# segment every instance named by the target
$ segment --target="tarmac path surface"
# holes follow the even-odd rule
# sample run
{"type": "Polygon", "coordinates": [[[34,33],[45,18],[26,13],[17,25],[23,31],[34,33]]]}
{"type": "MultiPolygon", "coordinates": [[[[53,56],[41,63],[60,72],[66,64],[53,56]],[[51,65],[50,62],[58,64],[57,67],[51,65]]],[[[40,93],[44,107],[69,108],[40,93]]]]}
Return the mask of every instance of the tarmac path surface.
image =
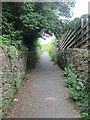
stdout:
{"type": "Polygon", "coordinates": [[[74,110],[74,108],[70,102],[68,95],[68,91],[65,85],[64,79],[63,72],[58,66],[53,64],[53,62],[51,62],[50,58],[47,52],[44,52],[42,56],[41,57],[40,61],[35,69],[31,74],[31,72],[27,75],[29,80],[26,82],[22,83],[22,86],[20,90],[17,94],[12,104],[11,111],[10,109],[6,116],[8,118],[79,118],[79,117],[78,113],[74,110]]]}

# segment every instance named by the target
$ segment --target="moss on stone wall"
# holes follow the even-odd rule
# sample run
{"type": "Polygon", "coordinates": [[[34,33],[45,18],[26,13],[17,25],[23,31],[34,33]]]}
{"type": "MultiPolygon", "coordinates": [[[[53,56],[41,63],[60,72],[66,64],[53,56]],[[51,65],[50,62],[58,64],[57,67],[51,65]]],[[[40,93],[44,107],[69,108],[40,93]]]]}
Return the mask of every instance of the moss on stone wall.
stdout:
{"type": "MultiPolygon", "coordinates": [[[[11,47],[12,51],[13,51],[12,56],[13,54],[13,58],[12,62],[11,59],[8,55],[8,50],[6,46],[2,46],[4,47],[0,48],[0,83],[2,84],[0,88],[1,88],[2,88],[2,97],[1,96],[0,100],[2,99],[2,106],[0,108],[0,112],[1,110],[0,114],[3,114],[1,115],[0,116],[4,115],[2,116],[4,116],[7,111],[8,110],[11,103],[16,93],[17,90],[16,81],[14,80],[18,79],[20,82],[21,83],[25,75],[27,60],[27,51],[20,51],[20,55],[21,53],[20,57],[17,58],[17,57],[14,47],[11,47]]],[[[0,89],[0,93],[1,93],[1,89],[0,89]]]]}

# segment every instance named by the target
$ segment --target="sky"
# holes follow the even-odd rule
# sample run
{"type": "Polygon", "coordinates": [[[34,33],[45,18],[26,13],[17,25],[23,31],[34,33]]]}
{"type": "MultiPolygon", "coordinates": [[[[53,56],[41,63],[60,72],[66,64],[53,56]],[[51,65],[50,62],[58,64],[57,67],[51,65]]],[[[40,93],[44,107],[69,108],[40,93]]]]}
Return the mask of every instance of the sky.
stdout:
{"type": "Polygon", "coordinates": [[[84,14],[88,14],[88,3],[90,0],[76,0],[76,4],[73,10],[74,15],[73,18],[78,17],[80,17],[84,14]]]}
{"type": "Polygon", "coordinates": [[[51,42],[51,40],[55,38],[55,36],[51,36],[47,37],[44,37],[47,39],[45,40],[41,38],[39,39],[41,42],[41,44],[47,44],[51,42]]]}
{"type": "MultiPolygon", "coordinates": [[[[74,8],[73,9],[73,14],[74,14],[72,18],[73,19],[77,17],[80,17],[84,14],[88,14],[88,3],[90,0],[76,0],[76,4],[74,8]]],[[[51,37],[46,37],[46,40],[40,39],[42,45],[43,44],[47,44],[51,42],[51,41],[54,37],[55,36],[51,37]]]]}

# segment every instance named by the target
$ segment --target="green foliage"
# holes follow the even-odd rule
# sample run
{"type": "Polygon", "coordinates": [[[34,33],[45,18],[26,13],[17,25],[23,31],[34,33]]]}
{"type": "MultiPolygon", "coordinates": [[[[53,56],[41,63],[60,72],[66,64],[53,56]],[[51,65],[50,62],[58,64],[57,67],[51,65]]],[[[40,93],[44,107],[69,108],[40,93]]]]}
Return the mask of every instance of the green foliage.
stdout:
{"type": "Polygon", "coordinates": [[[64,24],[63,25],[63,33],[65,33],[65,32],[73,29],[76,25],[80,24],[81,18],[76,18],[73,20],[66,20],[64,24]]]}
{"type": "Polygon", "coordinates": [[[18,58],[20,57],[20,53],[19,48],[22,50],[23,50],[27,51],[28,49],[22,44],[22,40],[19,40],[13,41],[10,39],[10,35],[4,35],[0,36],[0,44],[1,48],[3,45],[7,46],[7,52],[8,56],[11,60],[11,64],[13,64],[13,60],[14,54],[15,52],[16,58],[18,58]]]}
{"type": "Polygon", "coordinates": [[[28,3],[26,2],[14,2],[16,3],[10,2],[3,2],[2,5],[2,33],[5,35],[10,35],[10,39],[14,44],[14,41],[22,40],[23,38],[23,34],[29,32],[30,38],[29,42],[27,43],[28,45],[30,41],[32,41],[36,39],[40,36],[40,34],[42,31],[50,34],[53,33],[57,36],[58,36],[59,32],[61,35],[62,30],[61,30],[63,27],[63,21],[58,19],[58,14],[57,16],[56,11],[59,11],[59,14],[60,16],[71,17],[71,12],[70,10],[73,6],[74,8],[75,1],[73,0],[74,1],[69,3],[61,2],[54,3],[50,2],[46,3],[46,2],[41,3],[37,2],[28,3]]]}
{"type": "Polygon", "coordinates": [[[36,50],[37,56],[37,57],[38,62],[42,54],[42,51],[38,46],[36,50]]]}
{"type": "Polygon", "coordinates": [[[39,60],[42,54],[42,49],[41,48],[40,41],[39,40],[35,40],[33,45],[30,50],[30,53],[28,55],[27,66],[28,64],[27,69],[31,69],[30,68],[32,69],[35,68],[36,64],[39,60]]]}
{"type": "Polygon", "coordinates": [[[42,45],[42,49],[43,51],[47,51],[49,54],[51,58],[51,61],[54,61],[54,64],[57,64],[57,57],[55,48],[56,40],[57,39],[53,39],[51,42],[51,43],[44,45],[42,45]]]}
{"type": "Polygon", "coordinates": [[[13,63],[14,52],[13,49],[11,47],[7,47],[7,52],[9,59],[10,57],[11,63],[12,65],[13,63]]]}
{"type": "Polygon", "coordinates": [[[17,40],[16,38],[12,39],[11,38],[9,34],[8,35],[4,35],[4,33],[1,37],[0,41],[1,45],[11,46],[15,46],[15,48],[19,49],[23,46],[22,39],[20,41],[19,39],[17,40]]]}
{"type": "Polygon", "coordinates": [[[51,42],[49,48],[48,46],[48,51],[52,61],[54,61],[55,64],[57,64],[57,57],[55,48],[56,40],[57,39],[53,39],[51,42]]]}
{"type": "Polygon", "coordinates": [[[42,54],[41,43],[40,45],[40,40],[36,40],[35,42],[34,40],[34,45],[35,51],[37,54],[36,53],[37,57],[37,60],[38,62],[42,54]]]}
{"type": "Polygon", "coordinates": [[[19,50],[17,49],[13,46],[10,46],[10,44],[7,48],[7,52],[9,59],[10,57],[11,63],[12,64],[13,64],[14,54],[18,60],[19,57],[20,58],[21,55],[19,50]]]}
{"type": "Polygon", "coordinates": [[[18,91],[20,89],[21,83],[19,79],[15,79],[16,89],[18,91]]]}
{"type": "Polygon", "coordinates": [[[11,40],[9,39],[9,35],[2,35],[0,41],[1,45],[10,45],[11,44],[11,40]]]}
{"type": "Polygon", "coordinates": [[[48,53],[48,49],[50,45],[51,44],[43,44],[41,45],[42,51],[47,51],[48,53]]]}
{"type": "Polygon", "coordinates": [[[20,54],[19,50],[14,47],[14,49],[16,56],[17,59],[20,58],[21,54],[20,54]]]}
{"type": "MultiPolygon", "coordinates": [[[[30,49],[28,50],[31,50],[33,46],[35,50],[34,56],[35,54],[35,57],[31,57],[33,56],[32,54],[30,59],[29,57],[29,62],[31,59],[31,64],[33,64],[33,62],[37,61],[38,57],[39,59],[41,54],[40,41],[38,44],[36,41],[37,38],[41,36],[42,36],[43,31],[45,33],[51,34],[54,33],[56,37],[61,36],[59,35],[63,34],[63,24],[64,24],[62,20],[58,19],[58,15],[56,13],[57,9],[59,11],[59,15],[62,16],[67,17],[67,18],[71,17],[70,10],[73,6],[74,6],[75,2],[74,0],[71,5],[71,3],[60,2],[56,3],[48,2],[50,3],[42,2],[44,3],[34,2],[30,3],[24,2],[14,2],[16,3],[10,2],[3,2],[2,5],[2,38],[0,38],[0,46],[3,45],[7,45],[8,47],[13,46],[15,46],[15,49],[16,54],[17,58],[21,55],[20,54],[18,51],[19,50],[23,50],[27,50],[27,47],[30,49]],[[24,45],[28,45],[27,46],[26,48],[24,45]],[[37,59],[35,58],[36,56],[37,58],[37,59]],[[16,49],[19,49],[17,50],[16,49]]],[[[53,47],[51,47],[49,51],[50,56],[51,54],[51,59],[55,61],[55,63],[57,63],[56,54],[53,50],[53,47]]],[[[12,50],[9,50],[8,48],[8,56],[11,57],[11,60],[13,64],[13,55],[12,50]]],[[[51,46],[53,46],[52,44],[51,46]]]]}
{"type": "Polygon", "coordinates": [[[88,97],[88,93],[87,84],[88,78],[87,78],[84,80],[81,79],[81,75],[80,77],[78,77],[73,65],[71,64],[66,68],[65,69],[65,73],[64,71],[65,77],[65,82],[67,83],[68,91],[70,95],[70,97],[75,101],[76,105],[78,100],[79,101],[79,105],[80,111],[82,118],[86,119],[90,119],[90,117],[88,113],[89,112],[88,101],[89,103],[88,99],[89,101],[88,97]]]}

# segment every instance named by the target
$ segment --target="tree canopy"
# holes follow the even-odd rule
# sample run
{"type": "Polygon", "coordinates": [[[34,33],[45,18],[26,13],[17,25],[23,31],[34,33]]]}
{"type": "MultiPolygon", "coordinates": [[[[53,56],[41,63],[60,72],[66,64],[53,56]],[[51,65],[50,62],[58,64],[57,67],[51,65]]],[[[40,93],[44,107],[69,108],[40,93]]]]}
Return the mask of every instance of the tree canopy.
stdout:
{"type": "Polygon", "coordinates": [[[58,15],[59,16],[63,16],[67,18],[70,18],[71,16],[71,8],[74,7],[75,3],[75,1],[73,0],[73,1],[68,3],[64,2],[40,2],[42,3],[36,2],[29,3],[25,2],[7,2],[2,4],[2,34],[8,36],[11,41],[11,43],[15,41],[20,42],[18,43],[22,42],[22,38],[24,41],[24,43],[28,45],[32,43],[33,41],[34,40],[41,36],[43,32],[50,34],[54,33],[55,36],[58,37],[63,33],[63,21],[59,19],[58,15]]]}

